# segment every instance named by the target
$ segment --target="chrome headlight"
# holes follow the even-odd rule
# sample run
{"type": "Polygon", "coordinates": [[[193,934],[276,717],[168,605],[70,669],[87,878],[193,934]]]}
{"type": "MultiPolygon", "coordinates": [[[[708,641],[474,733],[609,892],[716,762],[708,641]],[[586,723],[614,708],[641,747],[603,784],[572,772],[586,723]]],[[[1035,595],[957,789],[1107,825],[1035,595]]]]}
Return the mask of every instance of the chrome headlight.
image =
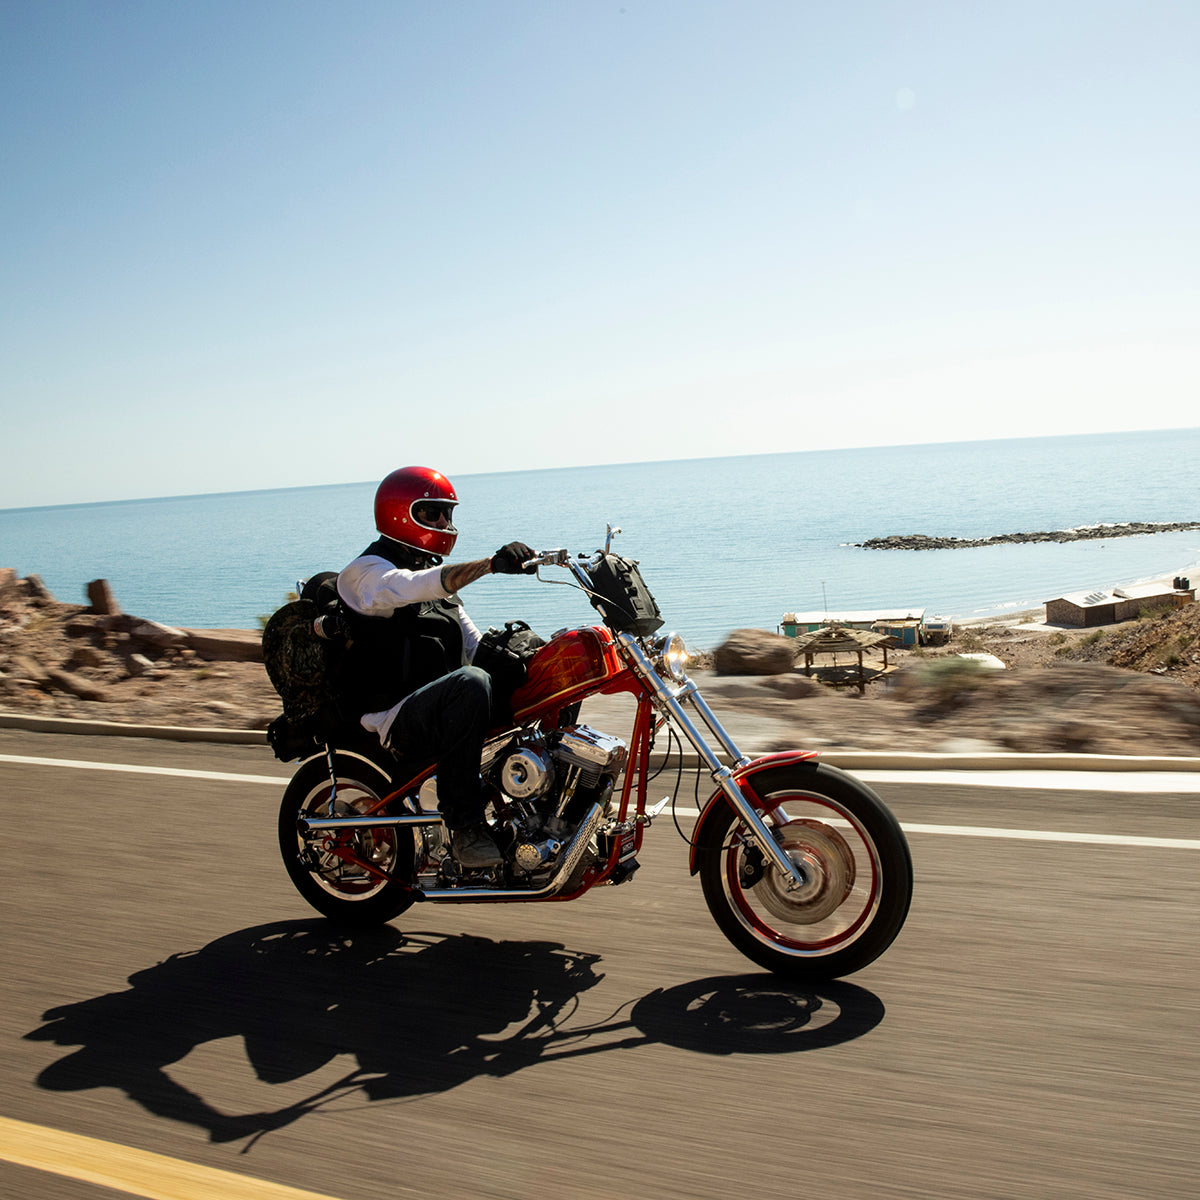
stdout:
{"type": "Polygon", "coordinates": [[[689,655],[683,637],[676,633],[670,633],[658,642],[659,655],[656,665],[660,674],[678,683],[684,683],[687,679],[686,667],[689,655]]]}

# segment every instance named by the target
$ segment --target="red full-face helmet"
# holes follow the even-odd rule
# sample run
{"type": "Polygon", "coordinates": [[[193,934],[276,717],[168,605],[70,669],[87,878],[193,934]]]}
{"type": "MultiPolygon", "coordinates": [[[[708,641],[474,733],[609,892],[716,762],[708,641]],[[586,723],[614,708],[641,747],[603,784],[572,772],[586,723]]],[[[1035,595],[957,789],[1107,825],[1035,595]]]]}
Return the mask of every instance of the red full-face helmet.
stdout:
{"type": "Polygon", "coordinates": [[[434,469],[413,466],[395,470],[382,481],[376,492],[374,507],[376,528],[381,534],[416,551],[443,557],[451,552],[457,538],[457,531],[453,524],[453,510],[458,501],[453,487],[447,478],[434,469]]]}

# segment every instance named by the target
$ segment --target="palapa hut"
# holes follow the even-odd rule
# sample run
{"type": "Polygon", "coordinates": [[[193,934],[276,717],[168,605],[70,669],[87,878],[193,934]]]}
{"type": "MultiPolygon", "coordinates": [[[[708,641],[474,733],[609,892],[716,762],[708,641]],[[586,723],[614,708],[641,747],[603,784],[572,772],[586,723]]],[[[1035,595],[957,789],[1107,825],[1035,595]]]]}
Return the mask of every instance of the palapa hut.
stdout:
{"type": "Polygon", "coordinates": [[[796,636],[795,649],[797,658],[803,655],[805,662],[805,674],[811,676],[814,670],[813,661],[817,656],[833,656],[834,663],[816,666],[817,679],[837,685],[846,682],[853,683],[864,693],[868,679],[877,677],[888,670],[887,649],[897,644],[890,635],[872,631],[831,626],[796,636]],[[869,676],[864,663],[864,651],[881,649],[883,656],[882,669],[872,670],[869,676]],[[853,666],[840,666],[837,662],[838,654],[855,656],[857,660],[856,679],[853,666]]]}

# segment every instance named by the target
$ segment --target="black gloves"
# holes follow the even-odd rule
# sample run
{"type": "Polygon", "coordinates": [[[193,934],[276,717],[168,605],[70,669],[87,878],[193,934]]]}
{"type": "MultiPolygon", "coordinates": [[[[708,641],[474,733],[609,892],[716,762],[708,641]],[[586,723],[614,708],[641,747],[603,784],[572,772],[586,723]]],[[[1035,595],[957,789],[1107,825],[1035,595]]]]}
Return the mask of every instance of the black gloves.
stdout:
{"type": "Polygon", "coordinates": [[[533,574],[536,570],[536,566],[524,567],[524,563],[535,557],[535,551],[524,543],[513,541],[500,548],[491,559],[491,572],[498,574],[533,574]]]}

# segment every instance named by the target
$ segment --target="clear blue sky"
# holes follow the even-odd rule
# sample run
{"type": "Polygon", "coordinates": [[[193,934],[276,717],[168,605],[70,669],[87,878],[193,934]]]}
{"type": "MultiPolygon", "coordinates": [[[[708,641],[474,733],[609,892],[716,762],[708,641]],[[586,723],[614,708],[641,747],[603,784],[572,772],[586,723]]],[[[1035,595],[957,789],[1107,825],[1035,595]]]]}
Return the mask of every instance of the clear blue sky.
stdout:
{"type": "Polygon", "coordinates": [[[413,461],[457,472],[1080,431],[1195,426],[1200,418],[1200,2],[1078,0],[903,2],[564,0],[189,0],[0,0],[1,507],[366,480],[413,461]]]}

